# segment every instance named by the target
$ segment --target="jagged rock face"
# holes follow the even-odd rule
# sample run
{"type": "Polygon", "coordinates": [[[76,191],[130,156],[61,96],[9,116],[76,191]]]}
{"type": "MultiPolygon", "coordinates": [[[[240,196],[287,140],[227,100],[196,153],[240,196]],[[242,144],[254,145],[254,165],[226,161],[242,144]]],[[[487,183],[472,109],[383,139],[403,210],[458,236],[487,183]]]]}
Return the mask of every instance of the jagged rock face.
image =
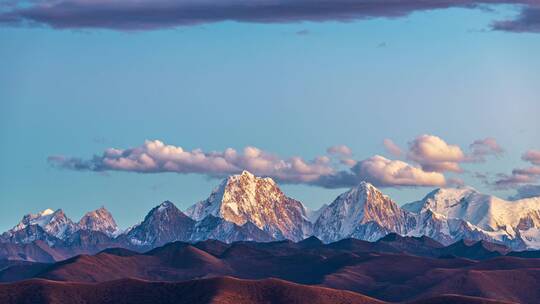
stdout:
{"type": "Polygon", "coordinates": [[[228,243],[239,241],[249,241],[266,242],[275,240],[270,234],[260,229],[250,222],[240,226],[220,218],[209,215],[195,224],[190,241],[195,242],[202,241],[210,239],[217,240],[228,243]]]}
{"type": "Polygon", "coordinates": [[[29,225],[19,229],[13,230],[3,233],[1,238],[3,242],[7,242],[17,244],[28,244],[39,240],[44,241],[50,246],[55,246],[63,241],[53,236],[48,233],[39,225],[33,224],[34,225],[29,225]]]}
{"type": "Polygon", "coordinates": [[[540,210],[531,210],[527,212],[523,212],[516,227],[516,229],[521,230],[527,230],[531,228],[540,228],[540,210]]]}
{"type": "Polygon", "coordinates": [[[118,227],[114,219],[109,211],[103,207],[99,208],[99,209],[86,213],[77,224],[78,228],[82,230],[98,231],[106,234],[110,236],[116,235],[118,231],[118,227]]]}
{"type": "Polygon", "coordinates": [[[167,201],[152,209],[145,218],[143,222],[129,230],[126,235],[127,239],[132,245],[143,246],[160,246],[166,243],[174,241],[189,241],[195,222],[179,210],[173,203],[167,201]]]}
{"type": "Polygon", "coordinates": [[[369,183],[363,182],[360,185],[338,196],[320,215],[314,226],[314,234],[322,240],[326,242],[330,242],[349,237],[353,237],[364,240],[369,240],[374,241],[391,232],[395,232],[400,234],[404,234],[415,226],[415,217],[400,208],[388,197],[384,195],[377,189],[369,183]]]}
{"type": "MultiPolygon", "coordinates": [[[[29,214],[24,216],[20,223],[7,233],[15,234],[19,231],[25,230],[28,226],[39,226],[49,235],[59,239],[63,239],[78,229],[76,225],[67,217],[61,209],[54,211],[47,209],[37,214],[29,214]]],[[[39,237],[37,230],[35,237],[39,237]]]]}
{"type": "Polygon", "coordinates": [[[69,236],[62,244],[63,247],[76,253],[94,254],[107,248],[115,247],[119,246],[115,239],[100,231],[80,229],[69,236]]]}
{"type": "MultiPolygon", "coordinates": [[[[15,261],[19,260],[25,261],[40,262],[51,263],[57,261],[57,257],[49,253],[50,249],[49,244],[42,244],[41,241],[34,241],[36,242],[21,244],[17,244],[5,242],[0,243],[0,260],[9,261],[15,261]]],[[[0,266],[0,269],[2,269],[4,267],[0,266]]]]}
{"type": "Polygon", "coordinates": [[[307,217],[305,208],[300,202],[285,196],[274,181],[269,178],[259,178],[244,170],[243,174],[231,176],[220,184],[211,194],[209,198],[196,204],[187,210],[186,214],[196,220],[201,220],[210,215],[221,218],[240,226],[250,222],[260,229],[268,232],[276,239],[300,240],[310,235],[312,226],[307,217]]]}

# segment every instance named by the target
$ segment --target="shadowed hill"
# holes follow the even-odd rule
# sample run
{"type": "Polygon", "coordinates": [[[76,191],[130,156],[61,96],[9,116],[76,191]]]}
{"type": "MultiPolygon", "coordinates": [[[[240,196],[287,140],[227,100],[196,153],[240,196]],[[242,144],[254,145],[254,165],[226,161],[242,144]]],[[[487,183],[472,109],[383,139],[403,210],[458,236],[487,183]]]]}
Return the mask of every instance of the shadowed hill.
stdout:
{"type": "Polygon", "coordinates": [[[540,259],[503,256],[487,249],[485,243],[463,243],[441,248],[439,244],[428,239],[391,236],[374,243],[349,239],[326,245],[313,238],[300,242],[281,241],[268,243],[242,242],[227,244],[216,241],[207,241],[194,244],[174,242],[145,253],[139,253],[123,249],[108,249],[93,256],[83,255],[53,264],[28,263],[8,265],[0,273],[0,280],[10,282],[33,278],[38,278],[68,282],[104,282],[129,278],[152,281],[166,281],[170,282],[227,276],[258,280],[272,277],[297,283],[349,290],[387,301],[398,302],[432,297],[444,294],[455,294],[523,303],[536,303],[540,295],[540,259]],[[435,258],[428,255],[438,256],[442,250],[448,250],[457,254],[472,255],[478,259],[456,257],[435,258]]]}
{"type": "Polygon", "coordinates": [[[242,280],[229,277],[218,278],[171,283],[159,282],[151,282],[127,279],[96,284],[92,284],[57,282],[42,280],[34,280],[5,285],[0,285],[0,302],[6,304],[55,304],[59,303],[112,304],[134,304],[141,303],[164,304],[168,303],[183,304],[193,303],[208,304],[242,304],[265,303],[286,304],[291,303],[334,304],[375,304],[383,302],[352,292],[319,287],[301,285],[275,279],[267,279],[259,281],[242,280]]]}

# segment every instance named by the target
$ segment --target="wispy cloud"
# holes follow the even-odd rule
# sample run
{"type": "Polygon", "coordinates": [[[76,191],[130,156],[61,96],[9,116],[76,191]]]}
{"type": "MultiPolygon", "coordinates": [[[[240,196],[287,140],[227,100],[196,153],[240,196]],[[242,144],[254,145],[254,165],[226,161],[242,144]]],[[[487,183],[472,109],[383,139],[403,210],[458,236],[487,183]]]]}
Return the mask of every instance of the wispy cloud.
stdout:
{"type": "Polygon", "coordinates": [[[309,30],[305,29],[301,30],[300,30],[295,33],[296,35],[303,36],[309,35],[311,32],[309,30]]]}
{"type": "Polygon", "coordinates": [[[30,25],[46,25],[54,28],[65,29],[95,28],[121,30],[147,30],[212,23],[226,21],[269,23],[287,23],[307,21],[315,22],[334,21],[347,21],[382,17],[391,18],[407,16],[413,12],[458,7],[475,8],[493,4],[524,4],[523,12],[514,20],[495,22],[493,26],[496,30],[538,32],[538,10],[534,5],[539,3],[535,0],[479,0],[475,1],[465,0],[428,1],[422,0],[332,0],[277,0],[273,1],[259,0],[246,1],[242,0],[205,1],[189,0],[128,0],[108,1],[104,0],[86,1],[82,0],[36,1],[14,1],[0,8],[0,23],[13,26],[30,25]]]}
{"type": "Polygon", "coordinates": [[[529,162],[534,165],[526,168],[519,168],[513,169],[511,174],[506,174],[502,173],[497,175],[498,178],[492,183],[494,187],[499,189],[516,188],[522,185],[527,184],[531,184],[537,182],[540,178],[540,151],[536,150],[529,150],[522,155],[522,160],[529,162]]]}
{"type": "Polygon", "coordinates": [[[345,156],[351,156],[352,154],[352,149],[349,147],[345,145],[337,145],[335,146],[330,147],[327,149],[327,153],[336,155],[345,156]]]}
{"type": "Polygon", "coordinates": [[[471,152],[472,150],[472,155],[476,160],[481,161],[485,161],[485,156],[491,155],[499,157],[504,153],[504,149],[498,143],[495,138],[489,137],[488,138],[480,139],[473,142],[470,146],[471,152]]]}

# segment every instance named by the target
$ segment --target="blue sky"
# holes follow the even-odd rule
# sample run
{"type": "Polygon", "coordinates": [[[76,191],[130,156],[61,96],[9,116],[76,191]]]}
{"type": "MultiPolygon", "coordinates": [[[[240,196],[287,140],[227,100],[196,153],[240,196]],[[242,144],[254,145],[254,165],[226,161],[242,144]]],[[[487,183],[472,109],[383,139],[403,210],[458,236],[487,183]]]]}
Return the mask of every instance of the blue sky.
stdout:
{"type": "MultiPolygon", "coordinates": [[[[65,155],[88,159],[110,147],[125,149],[155,139],[190,150],[198,148],[208,151],[255,146],[283,157],[296,156],[311,159],[322,154],[332,145],[342,144],[352,148],[354,159],[359,160],[378,154],[391,158],[381,143],[387,137],[405,149],[410,141],[422,134],[433,134],[465,150],[474,140],[493,136],[506,152],[501,157],[489,157],[486,162],[462,164],[468,172],[510,173],[512,169],[526,167],[521,155],[530,149],[540,149],[540,59],[540,34],[493,31],[488,27],[492,21],[517,14],[515,6],[497,6],[494,11],[471,9],[453,9],[418,12],[402,18],[337,22],[274,24],[224,22],[149,31],[134,31],[53,29],[46,27],[0,27],[0,136],[3,143],[0,152],[0,230],[6,230],[16,224],[24,214],[48,208],[61,208],[76,221],[86,211],[106,205],[123,228],[140,221],[150,208],[167,199],[183,209],[207,196],[219,180],[197,174],[72,171],[53,167],[46,161],[50,155],[65,155]]],[[[282,190],[313,208],[329,202],[345,189],[329,189],[306,185],[283,185],[282,190]]],[[[389,187],[382,189],[401,204],[421,197],[434,187],[389,187]]],[[[450,173],[446,176],[458,178],[482,191],[506,197],[514,192],[510,189],[499,191],[466,173],[450,173]]]]}

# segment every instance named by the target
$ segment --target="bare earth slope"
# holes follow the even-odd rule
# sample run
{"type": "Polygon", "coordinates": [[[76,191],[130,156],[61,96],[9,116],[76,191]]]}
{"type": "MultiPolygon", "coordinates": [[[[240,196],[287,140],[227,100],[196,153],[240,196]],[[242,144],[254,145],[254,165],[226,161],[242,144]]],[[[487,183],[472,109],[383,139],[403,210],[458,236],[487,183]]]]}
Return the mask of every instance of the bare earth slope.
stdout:
{"type": "MultiPolygon", "coordinates": [[[[403,238],[389,237],[375,243],[349,239],[327,245],[314,238],[297,243],[285,241],[267,243],[243,242],[228,244],[217,241],[209,241],[192,244],[180,242],[171,243],[143,254],[123,249],[110,249],[93,256],[84,255],[53,264],[25,264],[9,266],[0,272],[0,281],[14,281],[35,278],[67,282],[102,283],[130,278],[139,280],[176,282],[186,280],[232,276],[239,278],[256,280],[274,278],[302,284],[353,291],[375,298],[390,302],[409,301],[436,297],[446,294],[453,294],[522,303],[538,303],[540,296],[540,259],[505,256],[486,257],[490,252],[485,243],[477,243],[483,246],[471,245],[475,256],[482,255],[479,259],[462,258],[451,254],[440,258],[410,255],[408,247],[412,246],[414,252],[431,255],[432,250],[446,250],[438,244],[422,238],[403,238]]],[[[461,244],[459,248],[467,248],[468,244],[461,244]]],[[[451,252],[460,253],[452,248],[451,252]]]]}
{"type": "Polygon", "coordinates": [[[75,304],[81,303],[88,304],[119,304],[128,303],[133,304],[142,303],[163,304],[167,303],[184,304],[192,303],[235,304],[270,303],[280,304],[299,303],[324,304],[345,304],[349,303],[366,304],[375,304],[383,302],[352,292],[312,286],[301,285],[275,279],[267,279],[258,281],[242,280],[229,277],[216,278],[172,283],[160,282],[151,282],[129,279],[105,282],[96,284],[56,282],[44,280],[33,280],[10,284],[0,284],[0,303],[9,304],[39,304],[43,303],[52,304],[70,303],[75,304]]]}

